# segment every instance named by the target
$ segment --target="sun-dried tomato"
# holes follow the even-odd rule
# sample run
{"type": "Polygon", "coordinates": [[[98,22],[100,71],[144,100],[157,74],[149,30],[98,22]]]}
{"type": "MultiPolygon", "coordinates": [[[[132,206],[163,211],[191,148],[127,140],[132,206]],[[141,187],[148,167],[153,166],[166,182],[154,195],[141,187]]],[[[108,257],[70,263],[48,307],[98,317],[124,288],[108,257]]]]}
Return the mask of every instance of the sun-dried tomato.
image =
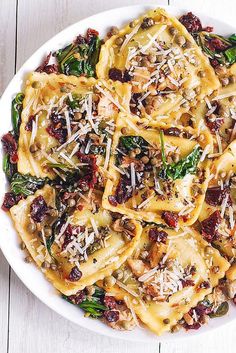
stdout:
{"type": "Polygon", "coordinates": [[[209,305],[207,306],[202,303],[199,303],[194,309],[198,316],[209,315],[212,311],[213,310],[212,305],[209,305]]]}
{"type": "Polygon", "coordinates": [[[118,204],[117,200],[116,200],[115,196],[111,195],[108,196],[108,201],[112,206],[116,207],[118,204]]]}
{"type": "Polygon", "coordinates": [[[49,62],[52,55],[52,53],[50,52],[43,61],[41,65],[34,71],[42,73],[43,72],[44,72],[48,74],[54,73],[58,73],[59,72],[58,67],[58,65],[54,64],[50,64],[49,66],[49,62]]]}
{"type": "Polygon", "coordinates": [[[109,310],[105,311],[103,315],[106,320],[110,323],[113,322],[117,322],[119,319],[119,311],[112,310],[109,310]]]}
{"type": "Polygon", "coordinates": [[[204,281],[200,283],[199,286],[200,289],[206,289],[210,288],[210,283],[208,281],[204,281]]]}
{"type": "Polygon", "coordinates": [[[54,111],[53,111],[50,116],[51,123],[46,129],[50,136],[54,137],[55,138],[59,141],[60,144],[62,144],[66,142],[67,136],[66,122],[62,115],[58,114],[58,112],[54,111]]]}
{"type": "Polygon", "coordinates": [[[98,180],[97,175],[98,168],[96,162],[96,156],[91,154],[86,155],[80,152],[76,152],[78,153],[76,154],[78,158],[82,163],[86,163],[87,165],[85,168],[84,176],[79,179],[78,184],[82,189],[83,190],[85,190],[85,186],[86,187],[90,189],[93,189],[98,180]]]}
{"type": "Polygon", "coordinates": [[[111,68],[110,70],[109,68],[109,72],[108,74],[109,78],[115,81],[118,81],[123,82],[123,74],[121,70],[116,68],[111,68]]]}
{"type": "Polygon", "coordinates": [[[187,279],[181,279],[182,287],[184,288],[190,286],[194,286],[195,284],[193,280],[187,279]]]}
{"type": "Polygon", "coordinates": [[[162,214],[162,218],[166,223],[167,225],[171,227],[176,228],[178,224],[178,221],[179,217],[177,213],[168,211],[164,211],[162,214]]]}
{"type": "Polygon", "coordinates": [[[214,134],[219,131],[219,130],[221,126],[224,122],[224,119],[221,117],[216,116],[216,117],[213,121],[209,120],[212,118],[209,116],[205,116],[205,119],[207,127],[208,127],[213,134],[214,134]]]}
{"type": "Polygon", "coordinates": [[[213,51],[223,51],[227,49],[230,46],[218,38],[213,38],[208,41],[208,45],[209,49],[211,49],[213,51]]]}
{"type": "Polygon", "coordinates": [[[49,210],[49,209],[43,197],[41,195],[34,199],[30,206],[30,215],[32,219],[36,222],[40,223],[41,222],[44,220],[49,210]]]}
{"type": "Polygon", "coordinates": [[[161,230],[160,230],[156,227],[150,229],[148,234],[151,241],[160,242],[164,243],[165,245],[168,235],[165,231],[161,230]]]}
{"type": "Polygon", "coordinates": [[[105,306],[110,309],[115,309],[117,307],[117,303],[114,297],[107,295],[106,295],[103,300],[105,306]]]}
{"type": "Polygon", "coordinates": [[[35,121],[35,115],[30,115],[32,116],[29,116],[28,120],[25,126],[25,130],[28,131],[32,131],[33,125],[33,121],[35,121]]]}
{"type": "Polygon", "coordinates": [[[97,37],[99,36],[99,32],[94,29],[90,28],[88,28],[86,35],[86,39],[88,42],[88,44],[93,37],[97,37]]]}
{"type": "Polygon", "coordinates": [[[227,196],[228,194],[228,199],[227,204],[228,206],[232,205],[232,201],[230,197],[230,192],[229,188],[226,187],[222,189],[220,188],[222,187],[218,186],[216,187],[212,187],[207,189],[205,199],[206,203],[212,206],[219,206],[221,205],[223,201],[227,196]]]}
{"type": "Polygon", "coordinates": [[[82,276],[82,272],[79,270],[77,266],[74,266],[71,270],[70,274],[69,272],[68,280],[72,282],[74,282],[80,280],[82,276]]]}
{"type": "Polygon", "coordinates": [[[216,210],[215,212],[211,214],[208,218],[201,222],[201,226],[202,232],[203,237],[206,241],[211,242],[217,239],[219,235],[218,230],[220,224],[222,220],[222,218],[219,210],[216,210]]]}
{"type": "Polygon", "coordinates": [[[69,243],[73,240],[73,236],[72,231],[73,233],[73,229],[71,225],[72,224],[68,224],[68,225],[64,233],[64,240],[62,246],[62,250],[65,250],[69,243]]]}
{"type": "Polygon", "coordinates": [[[116,201],[120,204],[127,202],[132,196],[132,192],[131,183],[130,179],[125,176],[125,175],[121,177],[116,189],[115,195],[116,201]]]}
{"type": "Polygon", "coordinates": [[[17,163],[18,159],[17,150],[17,143],[13,135],[9,132],[3,136],[1,140],[3,144],[3,148],[4,152],[10,156],[10,160],[13,164],[17,163]]]}
{"type": "Polygon", "coordinates": [[[14,193],[8,192],[6,193],[5,193],[3,202],[2,207],[1,205],[2,210],[6,211],[6,212],[10,210],[11,206],[12,207],[20,201],[23,197],[22,195],[15,195],[14,193]]]}
{"type": "Polygon", "coordinates": [[[189,325],[185,322],[183,325],[183,326],[186,330],[195,329],[193,330],[198,330],[201,326],[202,325],[198,322],[195,322],[191,325],[189,325]]]}
{"type": "Polygon", "coordinates": [[[179,128],[175,127],[170,127],[172,128],[164,129],[164,131],[163,129],[164,135],[177,136],[177,137],[180,136],[181,132],[181,130],[179,128]]]}
{"type": "Polygon", "coordinates": [[[186,13],[188,14],[182,15],[179,19],[179,20],[185,27],[188,31],[190,33],[195,33],[200,31],[203,29],[202,26],[200,19],[195,15],[191,12],[186,13]]]}
{"type": "Polygon", "coordinates": [[[85,293],[83,292],[85,291],[79,291],[74,295],[68,296],[68,298],[72,303],[77,305],[84,301],[86,297],[85,293]]]}
{"type": "Polygon", "coordinates": [[[216,59],[210,59],[210,62],[213,68],[215,68],[219,65],[219,61],[216,59]]]}

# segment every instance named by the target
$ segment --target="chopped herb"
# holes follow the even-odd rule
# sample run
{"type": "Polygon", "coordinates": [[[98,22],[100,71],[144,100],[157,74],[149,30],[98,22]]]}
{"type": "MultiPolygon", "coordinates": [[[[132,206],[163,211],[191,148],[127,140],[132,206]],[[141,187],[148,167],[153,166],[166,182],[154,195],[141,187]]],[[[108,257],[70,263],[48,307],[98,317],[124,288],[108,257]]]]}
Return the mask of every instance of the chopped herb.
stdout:
{"type": "Polygon", "coordinates": [[[27,174],[25,175],[18,173],[16,173],[12,176],[11,181],[11,189],[13,193],[17,195],[21,194],[26,196],[34,194],[34,192],[38,189],[42,188],[45,184],[47,180],[48,179],[38,178],[27,174]]]}

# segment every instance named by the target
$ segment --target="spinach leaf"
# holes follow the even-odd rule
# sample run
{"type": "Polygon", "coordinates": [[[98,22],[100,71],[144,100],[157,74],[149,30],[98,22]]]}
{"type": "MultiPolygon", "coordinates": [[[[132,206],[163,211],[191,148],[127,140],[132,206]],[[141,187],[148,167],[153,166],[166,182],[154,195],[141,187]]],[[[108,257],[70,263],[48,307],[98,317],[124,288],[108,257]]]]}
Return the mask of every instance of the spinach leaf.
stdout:
{"type": "Polygon", "coordinates": [[[230,48],[225,51],[224,54],[226,57],[229,64],[232,64],[236,62],[236,46],[231,48],[230,48]]]}
{"type": "Polygon", "coordinates": [[[231,43],[235,44],[236,42],[236,34],[232,34],[228,39],[231,43]]]}
{"type": "Polygon", "coordinates": [[[3,161],[3,170],[6,175],[8,180],[10,181],[12,177],[16,172],[17,171],[17,167],[16,164],[11,163],[10,158],[10,157],[7,153],[5,156],[4,154],[3,161]]]}
{"type": "Polygon", "coordinates": [[[85,311],[85,312],[90,313],[91,316],[95,318],[100,317],[102,316],[103,312],[103,311],[107,310],[107,307],[102,304],[96,299],[92,297],[92,299],[90,300],[87,299],[83,301],[83,302],[79,304],[79,307],[85,311]]]}
{"type": "Polygon", "coordinates": [[[24,94],[22,93],[18,93],[14,99],[12,101],[12,119],[13,131],[16,137],[20,136],[19,135],[19,130],[21,119],[21,113],[23,108],[23,104],[24,94]]]}
{"type": "MultiPolygon", "coordinates": [[[[95,293],[90,297],[86,296],[85,299],[77,306],[82,309],[87,313],[89,313],[91,317],[96,318],[100,317],[102,316],[104,311],[108,310],[108,308],[103,304],[103,300],[105,295],[105,293],[103,289],[96,286],[95,287],[95,293]]],[[[70,297],[63,295],[61,297],[70,303],[73,304],[73,302],[70,297]]]]}
{"type": "Polygon", "coordinates": [[[195,39],[197,43],[207,55],[210,59],[215,59],[221,64],[231,65],[236,62],[236,46],[235,48],[236,40],[236,34],[234,34],[227,38],[224,37],[216,34],[203,32],[198,32],[200,33],[195,34],[195,39]],[[214,44],[212,48],[211,41],[212,39],[220,41],[222,44],[222,48],[224,47],[224,49],[218,49],[214,49],[214,44]]]}
{"type": "Polygon", "coordinates": [[[121,136],[119,140],[119,147],[123,147],[124,148],[128,151],[132,150],[136,148],[140,148],[142,150],[147,148],[148,144],[148,143],[143,137],[139,136],[121,136]]]}
{"type": "Polygon", "coordinates": [[[171,179],[173,180],[180,179],[184,178],[187,174],[194,174],[196,171],[197,167],[201,154],[202,149],[198,146],[196,147],[195,147],[191,153],[184,158],[178,161],[177,163],[167,164],[163,161],[164,165],[159,171],[158,173],[160,178],[165,179],[171,179]]]}
{"type": "Polygon", "coordinates": [[[72,75],[79,76],[84,74],[88,77],[95,77],[95,67],[98,60],[100,50],[101,46],[101,40],[96,36],[94,36],[89,43],[75,44],[71,44],[62,49],[58,50],[55,55],[59,64],[60,71],[67,75],[72,75]]]}
{"type": "Polygon", "coordinates": [[[26,196],[34,194],[34,193],[37,189],[42,188],[45,184],[47,180],[47,179],[38,178],[27,174],[25,175],[18,173],[16,173],[12,176],[11,181],[11,191],[17,195],[22,194],[26,196]]]}
{"type": "Polygon", "coordinates": [[[52,256],[51,249],[51,247],[55,239],[55,234],[53,233],[52,235],[46,238],[46,246],[49,254],[52,256]]]}

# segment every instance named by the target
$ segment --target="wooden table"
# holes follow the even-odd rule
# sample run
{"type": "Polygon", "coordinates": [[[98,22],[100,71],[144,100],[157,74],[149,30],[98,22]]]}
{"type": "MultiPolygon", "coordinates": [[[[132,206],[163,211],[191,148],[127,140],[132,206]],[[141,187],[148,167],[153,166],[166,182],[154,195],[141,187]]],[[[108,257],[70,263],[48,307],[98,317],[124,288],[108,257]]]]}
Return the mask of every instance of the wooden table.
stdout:
{"type": "MultiPolygon", "coordinates": [[[[214,352],[227,353],[235,351],[235,336],[236,322],[209,334],[172,343],[140,344],[130,343],[125,341],[110,339],[81,328],[60,317],[43,304],[25,288],[9,267],[0,251],[0,353],[101,353],[142,353],[186,353],[193,352],[197,353],[214,352]]],[[[211,16],[222,17],[233,24],[236,11],[236,0],[161,0],[157,1],[147,0],[57,0],[0,0],[0,93],[3,91],[15,72],[32,53],[48,39],[67,26],[95,13],[112,8],[141,3],[151,3],[163,5],[174,5],[194,10],[196,8],[211,16]]]]}

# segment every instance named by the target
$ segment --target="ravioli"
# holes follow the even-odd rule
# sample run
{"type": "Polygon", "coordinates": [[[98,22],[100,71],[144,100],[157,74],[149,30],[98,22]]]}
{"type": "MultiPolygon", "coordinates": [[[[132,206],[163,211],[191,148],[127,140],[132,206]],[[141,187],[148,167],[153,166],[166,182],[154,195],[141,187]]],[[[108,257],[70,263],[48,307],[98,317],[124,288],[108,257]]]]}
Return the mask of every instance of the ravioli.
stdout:
{"type": "MultiPolygon", "coordinates": [[[[112,177],[107,181],[103,198],[103,207],[129,216],[139,220],[144,220],[148,222],[165,223],[169,215],[176,220],[175,227],[181,224],[187,225],[192,224],[197,220],[203,201],[209,178],[209,161],[201,161],[201,151],[207,147],[211,148],[211,141],[208,133],[200,140],[196,139],[191,129],[179,129],[157,124],[141,125],[138,117],[136,123],[125,114],[120,114],[116,124],[116,131],[114,136],[110,162],[109,172],[112,177]],[[189,165],[190,169],[184,172],[183,159],[192,159],[193,165],[189,165]],[[164,157],[161,145],[161,133],[163,134],[164,144],[164,157]],[[185,175],[176,176],[177,169],[182,171],[185,175]],[[168,173],[168,169],[172,175],[163,175],[168,173]],[[163,157],[166,161],[164,166],[163,157]]],[[[173,226],[170,221],[168,225],[173,226]]]]}
{"type": "Polygon", "coordinates": [[[161,120],[174,111],[183,113],[188,111],[189,107],[193,106],[220,86],[219,80],[210,64],[208,59],[202,52],[184,26],[175,18],[171,16],[164,10],[159,8],[148,12],[121,29],[119,33],[113,36],[105,42],[101,49],[99,61],[96,68],[98,77],[106,79],[109,78],[121,80],[128,82],[132,85],[131,111],[135,114],[144,117],[149,117],[161,120]]]}
{"type": "Polygon", "coordinates": [[[214,144],[214,150],[211,158],[217,157],[223,152],[230,142],[231,142],[235,139],[236,135],[235,116],[236,118],[236,84],[232,84],[225,87],[223,87],[216,92],[211,96],[205,98],[205,101],[200,104],[196,107],[188,114],[192,116],[191,119],[193,126],[199,132],[207,128],[212,135],[213,140],[214,144]]]}
{"type": "Polygon", "coordinates": [[[102,168],[107,169],[109,156],[106,152],[106,146],[110,144],[116,117],[119,110],[129,110],[130,90],[129,85],[108,81],[97,81],[92,78],[77,77],[33,72],[29,76],[26,82],[25,97],[23,104],[22,121],[20,129],[20,133],[18,153],[19,157],[18,166],[18,172],[39,177],[48,177],[52,179],[64,171],[68,172],[82,166],[84,162],[81,154],[97,155],[97,163],[102,168]],[[106,132],[101,134],[101,129],[106,132]]]}
{"type": "MultiPolygon", "coordinates": [[[[10,211],[16,228],[22,240],[26,245],[27,249],[36,263],[42,270],[45,275],[59,291],[66,295],[71,295],[94,283],[98,280],[110,275],[116,268],[120,267],[127,257],[131,255],[140,237],[142,229],[140,225],[136,222],[125,219],[124,222],[129,222],[132,226],[132,232],[128,232],[124,229],[117,232],[113,230],[113,220],[109,212],[99,207],[96,213],[91,209],[91,204],[87,204],[82,197],[81,204],[82,210],[76,210],[66,218],[58,218],[51,215],[53,209],[55,211],[55,192],[53,188],[47,185],[43,189],[39,190],[33,195],[15,205],[10,211]],[[41,221],[41,225],[36,225],[40,230],[29,230],[29,225],[32,220],[29,215],[32,215],[32,203],[39,197],[43,198],[48,208],[48,215],[46,220],[41,221]],[[47,236],[46,229],[46,224],[54,224],[54,236],[47,236]],[[52,265],[56,266],[55,270],[52,265]]],[[[97,206],[99,206],[99,197],[97,200],[97,206]]]]}
{"type": "Polygon", "coordinates": [[[114,287],[106,288],[109,294],[114,295],[117,299],[126,301],[128,306],[132,308],[135,313],[146,326],[158,335],[170,330],[183,316],[186,313],[206,296],[217,285],[219,280],[224,276],[230,265],[220,254],[217,250],[210,246],[204,241],[199,233],[187,227],[177,232],[160,228],[157,226],[148,226],[144,228],[143,233],[132,259],[129,259],[121,268],[117,274],[119,279],[114,287]],[[213,269],[217,268],[217,272],[213,269]]]}
{"type": "Polygon", "coordinates": [[[208,240],[217,246],[222,253],[227,255],[230,258],[236,258],[236,243],[235,224],[236,184],[236,141],[233,141],[219,158],[215,159],[211,169],[212,179],[208,187],[205,200],[203,204],[201,212],[199,216],[199,221],[201,222],[203,234],[208,240]]]}

